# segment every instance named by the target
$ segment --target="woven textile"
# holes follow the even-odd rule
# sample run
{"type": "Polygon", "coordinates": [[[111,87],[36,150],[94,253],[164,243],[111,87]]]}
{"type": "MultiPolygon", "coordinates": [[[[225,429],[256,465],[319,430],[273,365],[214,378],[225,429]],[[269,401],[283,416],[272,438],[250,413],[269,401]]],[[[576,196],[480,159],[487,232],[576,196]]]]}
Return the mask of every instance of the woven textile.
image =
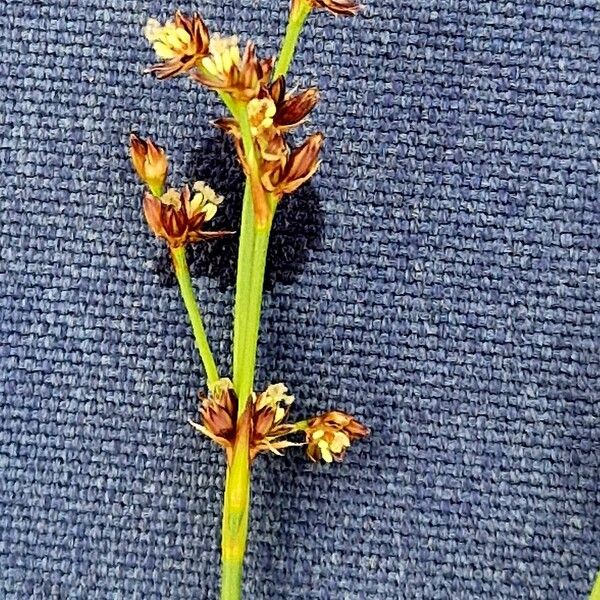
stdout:
{"type": "MultiPolygon", "coordinates": [[[[282,459],[260,458],[256,464],[245,592],[248,599],[526,599],[584,599],[600,562],[600,186],[598,181],[600,86],[600,3],[596,0],[372,0],[360,19],[336,19],[322,12],[312,16],[293,68],[293,86],[320,85],[324,97],[306,131],[322,129],[327,137],[324,163],[313,183],[285,202],[277,216],[264,305],[258,385],[285,380],[297,398],[294,417],[333,407],[349,410],[373,428],[372,438],[353,447],[342,465],[313,466],[295,449],[282,459]]],[[[149,16],[168,17],[175,8],[200,9],[213,30],[253,37],[265,53],[275,51],[288,14],[285,0],[204,0],[201,4],[135,0],[3,0],[0,12],[0,598],[217,598],[223,455],[185,422],[196,414],[202,371],[164,247],[150,235],[140,213],[140,189],[127,158],[128,132],[152,136],[170,150],[176,183],[203,178],[228,198],[217,225],[237,228],[242,183],[230,144],[208,122],[223,112],[213,96],[184,79],[159,83],[142,72],[154,58],[140,31],[149,16]]],[[[236,240],[226,239],[193,250],[192,264],[195,283],[221,369],[228,370],[236,240]]]]}

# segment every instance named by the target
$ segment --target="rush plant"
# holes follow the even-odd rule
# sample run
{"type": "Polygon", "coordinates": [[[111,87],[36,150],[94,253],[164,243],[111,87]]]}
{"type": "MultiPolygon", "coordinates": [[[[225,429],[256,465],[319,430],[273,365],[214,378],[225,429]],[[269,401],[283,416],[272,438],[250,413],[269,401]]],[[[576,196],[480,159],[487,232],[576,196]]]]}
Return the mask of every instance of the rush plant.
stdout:
{"type": "Polygon", "coordinates": [[[291,0],[287,29],[278,58],[260,58],[252,41],[241,48],[238,38],[212,34],[201,16],[178,13],[164,24],[150,18],[143,32],[160,60],[147,70],[159,79],[184,75],[218,95],[229,113],[214,123],[233,140],[246,180],[242,209],[233,324],[232,372],[228,378],[218,372],[195,295],[186,257],[186,245],[232,234],[207,228],[224,199],[202,181],[178,187],[167,187],[169,162],[166,151],[151,140],[131,134],[130,149],[134,169],[145,186],[142,206],[150,229],[167,244],[206,376],[207,390],[201,394],[199,421],[190,424],[224,449],[227,462],[222,521],[222,600],[241,599],[243,561],[247,542],[252,461],[261,453],[281,454],[289,446],[305,446],[310,461],[341,461],[352,442],[369,434],[367,428],[350,415],[336,409],[294,423],[289,416],[294,398],[283,383],[268,386],[263,392],[254,390],[254,381],[265,268],[272,225],[279,204],[313,176],[319,167],[323,136],[315,132],[297,147],[290,146],[287,135],[305,121],[320,98],[316,88],[290,92],[286,78],[303,25],[313,10],[324,9],[336,15],[355,15],[360,7],[352,0],[291,0]]]}

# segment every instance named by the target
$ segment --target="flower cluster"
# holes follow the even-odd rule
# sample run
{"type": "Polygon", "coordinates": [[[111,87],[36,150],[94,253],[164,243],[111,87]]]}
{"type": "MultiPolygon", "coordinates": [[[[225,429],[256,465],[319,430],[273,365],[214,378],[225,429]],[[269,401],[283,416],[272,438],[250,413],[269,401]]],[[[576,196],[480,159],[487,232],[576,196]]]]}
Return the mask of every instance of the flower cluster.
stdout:
{"type": "Polygon", "coordinates": [[[271,385],[260,395],[253,394],[244,413],[238,421],[238,400],[230,380],[223,377],[212,389],[208,396],[202,398],[200,410],[202,424],[190,422],[193,427],[210,438],[224,448],[230,461],[234,446],[242,428],[248,427],[249,449],[251,461],[261,452],[271,452],[281,455],[281,449],[297,444],[285,439],[294,429],[285,423],[293,397],[287,394],[287,388],[282,384],[271,385]]]}
{"type": "Polygon", "coordinates": [[[255,46],[252,42],[248,42],[242,56],[240,55],[238,38],[236,36],[226,37],[215,35],[210,39],[209,55],[203,58],[193,77],[197,81],[210,89],[223,93],[229,94],[232,98],[243,102],[248,101],[257,96],[261,88],[269,81],[273,67],[273,59],[258,59],[255,46]]]}
{"type": "Polygon", "coordinates": [[[306,445],[308,457],[314,461],[322,460],[329,462],[342,460],[352,441],[363,438],[369,434],[368,429],[351,416],[339,411],[332,411],[299,423],[291,424],[287,423],[290,408],[294,400],[293,396],[289,395],[287,387],[282,383],[271,385],[263,392],[258,395],[253,393],[243,416],[237,421],[238,402],[230,379],[221,379],[213,388],[209,395],[202,398],[200,410],[201,424],[191,422],[192,426],[224,448],[230,462],[235,443],[242,428],[248,427],[249,453],[251,461],[261,452],[270,452],[280,455],[282,449],[293,446],[306,445]],[[289,439],[290,435],[301,432],[305,437],[305,442],[294,442],[289,439]]]}
{"type": "Polygon", "coordinates": [[[177,11],[174,20],[162,25],[155,19],[150,19],[143,32],[148,40],[152,44],[157,55],[163,62],[154,65],[148,70],[161,79],[172,77],[181,73],[188,72],[194,68],[198,62],[208,55],[210,42],[208,30],[203,20],[197,15],[188,17],[177,11]]]}
{"type": "MultiPolygon", "coordinates": [[[[285,134],[303,123],[317,104],[319,97],[318,90],[314,87],[298,93],[287,94],[285,78],[281,76],[276,81],[262,89],[260,94],[248,103],[247,110],[251,128],[251,132],[261,166],[261,185],[279,201],[284,195],[293,192],[314,175],[319,165],[318,158],[324,137],[318,133],[311,135],[299,148],[291,149],[286,142],[285,134]]],[[[216,121],[217,126],[233,136],[240,159],[248,174],[251,168],[245,159],[241,128],[235,118],[223,118],[216,121]]]]}
{"type": "Polygon", "coordinates": [[[323,140],[322,134],[314,134],[297,148],[291,148],[286,140],[286,133],[302,124],[318,102],[318,92],[314,87],[299,93],[286,93],[285,78],[279,77],[272,82],[273,59],[258,59],[254,43],[248,42],[242,55],[237,36],[226,37],[216,34],[209,36],[207,27],[199,16],[187,17],[178,12],[173,20],[163,25],[152,19],[146,27],[146,36],[153,45],[158,57],[166,61],[150,67],[150,71],[162,78],[188,72],[195,81],[219,93],[231,110],[232,117],[217,120],[217,125],[233,136],[241,163],[252,184],[255,217],[259,223],[266,221],[273,210],[272,205],[285,195],[293,192],[314,175],[319,165],[319,155],[323,140]]]}
{"type": "Polygon", "coordinates": [[[307,453],[310,459],[315,462],[322,459],[326,462],[338,461],[342,460],[348,447],[350,447],[352,441],[366,437],[370,431],[353,417],[341,411],[331,411],[309,420],[304,430],[306,435],[307,453]]]}
{"type": "Polygon", "coordinates": [[[144,31],[146,37],[153,46],[158,58],[162,61],[151,66],[149,70],[160,78],[172,77],[186,72],[195,80],[209,88],[237,100],[245,102],[257,96],[262,86],[266,85],[270,79],[273,67],[273,59],[258,59],[255,46],[251,41],[247,43],[243,54],[240,53],[238,36],[210,35],[207,26],[200,16],[188,17],[177,11],[174,19],[162,25],[155,19],[149,19],[144,31]]]}
{"type": "Polygon", "coordinates": [[[147,222],[154,234],[166,240],[171,248],[177,248],[196,241],[221,237],[230,232],[205,231],[205,226],[215,215],[223,198],[217,194],[204,182],[196,182],[191,189],[184,185],[181,190],[170,188],[165,190],[168,167],[167,154],[150,139],[144,140],[132,133],[130,141],[130,148],[133,165],[138,175],[148,188],[144,195],[143,206],[147,222]]]}

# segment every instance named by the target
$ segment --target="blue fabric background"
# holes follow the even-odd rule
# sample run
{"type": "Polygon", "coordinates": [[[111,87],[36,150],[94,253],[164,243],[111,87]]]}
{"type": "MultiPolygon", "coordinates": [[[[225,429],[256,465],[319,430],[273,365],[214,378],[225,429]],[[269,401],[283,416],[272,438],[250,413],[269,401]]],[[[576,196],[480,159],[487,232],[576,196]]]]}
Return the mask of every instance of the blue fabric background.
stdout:
{"type": "MultiPolygon", "coordinates": [[[[583,599],[600,564],[599,470],[600,410],[600,206],[599,202],[600,4],[595,0],[372,0],[361,18],[343,21],[321,13],[312,17],[293,70],[295,85],[319,84],[324,97],[307,130],[322,129],[327,137],[324,164],[313,185],[286,201],[278,217],[266,293],[258,382],[286,381],[297,398],[296,416],[335,406],[353,412],[373,428],[372,439],[353,448],[342,466],[311,466],[298,451],[256,462],[246,588],[251,599],[583,599]]],[[[229,144],[208,123],[222,112],[214,97],[183,79],[160,83],[141,73],[154,57],[140,33],[148,16],[168,17],[176,7],[201,9],[213,30],[254,37],[266,53],[275,51],[287,14],[286,0],[204,0],[202,4],[128,0],[4,0],[0,12],[0,598],[217,598],[218,546],[223,456],[185,423],[195,414],[203,377],[163,245],[150,236],[140,214],[140,189],[126,157],[129,130],[155,136],[172,154],[176,183],[203,177],[228,197],[219,225],[237,227],[241,181],[229,144]]],[[[228,367],[235,239],[194,250],[193,269],[210,334],[224,370],[228,367]]]]}

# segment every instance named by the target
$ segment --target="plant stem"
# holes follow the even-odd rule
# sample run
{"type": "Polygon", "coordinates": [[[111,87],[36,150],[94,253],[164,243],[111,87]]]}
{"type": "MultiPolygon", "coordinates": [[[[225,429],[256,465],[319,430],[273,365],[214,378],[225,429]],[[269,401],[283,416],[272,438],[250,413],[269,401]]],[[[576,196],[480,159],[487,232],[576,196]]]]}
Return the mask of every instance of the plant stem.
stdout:
{"type": "MultiPolygon", "coordinates": [[[[224,497],[222,528],[222,571],[221,600],[241,600],[243,564],[247,540],[250,497],[250,475],[249,442],[250,420],[242,416],[239,422],[238,431],[231,462],[227,469],[224,497]]],[[[246,412],[245,417],[251,416],[246,412]]]]}
{"type": "Polygon", "coordinates": [[[206,373],[208,386],[211,387],[219,378],[218,370],[213,355],[211,351],[202,320],[201,314],[195,298],[194,292],[186,257],[185,247],[170,248],[176,276],[179,284],[182,297],[191,323],[196,345],[206,373]]]}
{"type": "Polygon", "coordinates": [[[254,229],[254,245],[252,257],[249,286],[247,294],[247,302],[244,321],[245,331],[243,353],[238,364],[238,371],[236,380],[239,406],[239,415],[243,412],[253,389],[260,321],[265,268],[271,227],[271,220],[265,229],[254,229]]]}
{"type": "Polygon", "coordinates": [[[291,64],[296,48],[299,37],[305,22],[311,11],[311,5],[307,2],[302,2],[296,13],[291,15],[286,29],[286,33],[282,44],[278,60],[273,73],[273,80],[287,73],[291,64]]]}
{"type": "MultiPolygon", "coordinates": [[[[244,194],[242,212],[236,280],[236,291],[234,313],[233,338],[233,376],[234,382],[239,379],[240,367],[240,360],[245,350],[245,316],[246,308],[249,304],[249,292],[250,278],[252,271],[252,260],[254,244],[254,227],[253,220],[251,187],[247,179],[244,194]]],[[[237,393],[238,388],[234,385],[237,393]]]]}
{"type": "MultiPolygon", "coordinates": [[[[242,590],[243,562],[247,543],[250,494],[249,425],[244,419],[249,413],[245,409],[253,389],[266,261],[275,204],[270,197],[262,198],[263,207],[268,208],[267,215],[257,212],[261,204],[257,195],[260,182],[258,164],[246,106],[226,104],[239,123],[246,159],[250,173],[246,181],[243,204],[237,268],[233,344],[233,381],[238,400],[238,433],[230,464],[227,469],[225,486],[222,528],[222,567],[221,600],[241,600],[242,590]]],[[[303,9],[290,21],[275,72],[274,79],[288,71],[302,27],[310,11],[310,6],[303,5],[303,9]]]]}
{"type": "Polygon", "coordinates": [[[255,216],[254,187],[250,180],[258,178],[258,167],[254,144],[246,107],[242,106],[237,112],[244,149],[250,173],[247,180],[242,213],[242,221],[237,269],[236,294],[234,313],[233,381],[239,404],[238,417],[242,414],[253,386],[261,302],[266,252],[266,247],[257,247],[260,232],[266,233],[267,243],[272,219],[269,208],[266,217],[266,222],[261,228],[258,224],[255,216]]]}

